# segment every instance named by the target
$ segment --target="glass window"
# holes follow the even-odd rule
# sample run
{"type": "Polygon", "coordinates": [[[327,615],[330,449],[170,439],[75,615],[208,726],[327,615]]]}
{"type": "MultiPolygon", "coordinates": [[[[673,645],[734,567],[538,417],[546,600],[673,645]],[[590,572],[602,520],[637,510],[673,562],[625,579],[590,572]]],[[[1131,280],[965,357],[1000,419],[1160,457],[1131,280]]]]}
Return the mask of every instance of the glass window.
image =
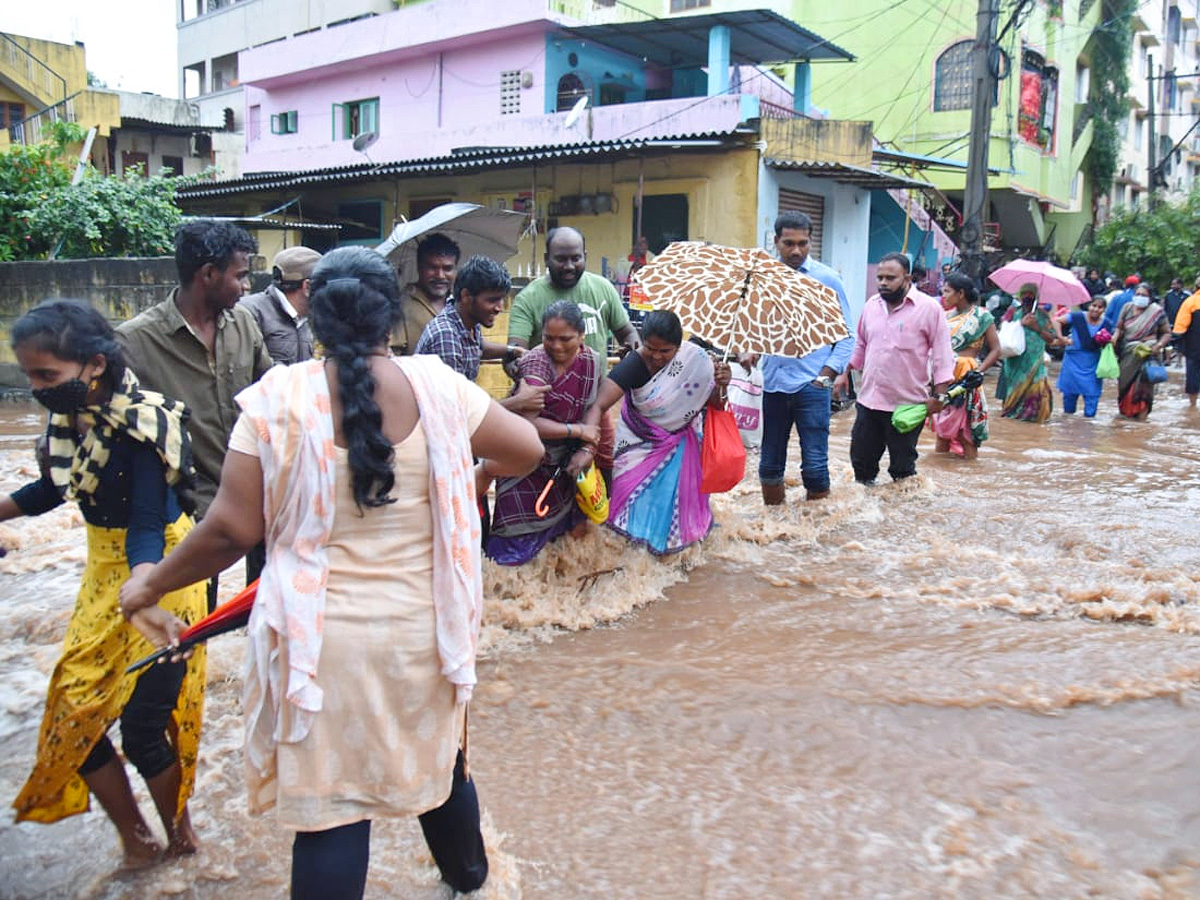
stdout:
{"type": "Polygon", "coordinates": [[[969,109],[973,101],[974,82],[972,68],[973,41],[965,40],[948,47],[938,58],[935,65],[934,102],[934,111],[969,109]]]}
{"type": "Polygon", "coordinates": [[[711,0],[671,0],[670,5],[670,12],[680,12],[698,8],[711,7],[711,0]]]}
{"type": "Polygon", "coordinates": [[[1022,55],[1018,123],[1018,134],[1022,140],[1047,152],[1053,152],[1057,109],[1058,71],[1055,67],[1047,65],[1041,55],[1031,50],[1025,50],[1022,55]]]}
{"type": "Polygon", "coordinates": [[[332,113],[333,140],[349,140],[368,132],[378,132],[379,110],[379,97],[340,104],[333,104],[332,113]]]}
{"type": "Polygon", "coordinates": [[[297,132],[298,128],[298,115],[296,110],[271,115],[271,132],[274,134],[292,134],[297,132]]]}

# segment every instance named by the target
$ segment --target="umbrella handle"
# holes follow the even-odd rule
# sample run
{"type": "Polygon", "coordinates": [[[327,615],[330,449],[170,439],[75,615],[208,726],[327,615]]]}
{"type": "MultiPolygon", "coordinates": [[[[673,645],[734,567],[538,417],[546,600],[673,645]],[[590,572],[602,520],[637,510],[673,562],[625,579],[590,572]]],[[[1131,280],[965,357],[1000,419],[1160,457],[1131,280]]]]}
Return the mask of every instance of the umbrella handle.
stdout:
{"type": "Polygon", "coordinates": [[[556,479],[552,477],[547,482],[545,486],[540,493],[535,504],[534,511],[539,518],[543,518],[549,513],[549,508],[546,501],[550,491],[554,484],[556,479]]]}
{"type": "Polygon", "coordinates": [[[181,640],[177,646],[170,646],[164,647],[130,665],[125,671],[125,674],[130,674],[174,654],[186,652],[193,647],[195,641],[181,640]]]}

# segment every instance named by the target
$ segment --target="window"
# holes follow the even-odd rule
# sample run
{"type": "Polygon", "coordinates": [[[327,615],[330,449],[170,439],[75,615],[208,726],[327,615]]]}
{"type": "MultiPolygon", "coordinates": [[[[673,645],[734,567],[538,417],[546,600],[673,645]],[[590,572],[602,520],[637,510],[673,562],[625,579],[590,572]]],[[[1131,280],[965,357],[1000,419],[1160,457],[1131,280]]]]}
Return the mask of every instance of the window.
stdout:
{"type": "Polygon", "coordinates": [[[560,112],[571,110],[580,97],[585,96],[589,93],[582,79],[574,73],[567,73],[560,78],[558,85],[556,111],[560,112]]]}
{"type": "Polygon", "coordinates": [[[938,58],[935,65],[934,100],[934,111],[970,109],[973,101],[974,84],[972,60],[973,40],[963,40],[947,48],[938,58]]]}
{"type": "Polygon", "coordinates": [[[341,229],[338,242],[343,245],[354,244],[374,246],[383,239],[383,203],[378,200],[363,200],[361,201],[347,201],[338,204],[336,213],[341,229]]]}
{"type": "Polygon", "coordinates": [[[379,97],[364,100],[354,101],[343,104],[333,104],[332,113],[333,140],[349,140],[368,132],[378,132],[379,97]]]}
{"type": "Polygon", "coordinates": [[[521,80],[522,76],[520,70],[501,71],[500,78],[500,115],[520,114],[521,109],[521,80]]]}
{"type": "Polygon", "coordinates": [[[1057,105],[1058,70],[1052,66],[1047,65],[1041,55],[1031,50],[1025,50],[1022,55],[1018,125],[1018,134],[1022,140],[1048,153],[1054,149],[1054,134],[1057,105]]]}
{"type": "Polygon", "coordinates": [[[261,105],[251,105],[248,110],[247,137],[247,141],[257,141],[261,136],[261,105]]]}
{"type": "Polygon", "coordinates": [[[148,154],[140,152],[128,151],[122,151],[121,157],[122,159],[121,168],[122,174],[130,173],[138,175],[142,177],[148,177],[148,167],[149,159],[148,154]]]}
{"type": "Polygon", "coordinates": [[[172,156],[164,155],[162,158],[162,168],[168,170],[168,175],[172,177],[180,176],[184,174],[183,163],[183,158],[180,156],[172,156]]]}
{"type": "MultiPolygon", "coordinates": [[[[661,253],[670,242],[688,239],[689,209],[687,194],[665,194],[663,195],[646,195],[643,199],[643,206],[641,220],[642,234],[647,238],[651,250],[656,253],[661,253]]],[[[636,206],[632,209],[631,234],[636,235],[638,220],[636,206]]]]}
{"type": "Polygon", "coordinates": [[[670,5],[670,12],[678,12],[711,6],[711,0],[671,0],[670,5]]]}
{"type": "Polygon", "coordinates": [[[271,134],[293,134],[297,132],[297,127],[298,115],[297,111],[293,110],[271,116],[271,134]]]}
{"type": "Polygon", "coordinates": [[[1087,103],[1090,88],[1090,71],[1089,67],[1081,63],[1076,63],[1075,100],[1076,103],[1087,103]]]}

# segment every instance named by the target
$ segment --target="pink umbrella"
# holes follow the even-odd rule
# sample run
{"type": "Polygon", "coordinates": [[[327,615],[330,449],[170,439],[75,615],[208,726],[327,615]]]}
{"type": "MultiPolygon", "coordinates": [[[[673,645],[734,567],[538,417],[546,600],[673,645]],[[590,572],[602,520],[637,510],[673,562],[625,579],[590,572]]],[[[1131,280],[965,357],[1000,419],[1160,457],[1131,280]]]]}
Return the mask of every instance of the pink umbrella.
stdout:
{"type": "Polygon", "coordinates": [[[1005,291],[1015,295],[1021,286],[1028,283],[1037,284],[1039,301],[1064,306],[1074,306],[1090,302],[1089,292],[1077,278],[1068,270],[1043,261],[1017,259],[990,273],[989,278],[1005,291]]]}

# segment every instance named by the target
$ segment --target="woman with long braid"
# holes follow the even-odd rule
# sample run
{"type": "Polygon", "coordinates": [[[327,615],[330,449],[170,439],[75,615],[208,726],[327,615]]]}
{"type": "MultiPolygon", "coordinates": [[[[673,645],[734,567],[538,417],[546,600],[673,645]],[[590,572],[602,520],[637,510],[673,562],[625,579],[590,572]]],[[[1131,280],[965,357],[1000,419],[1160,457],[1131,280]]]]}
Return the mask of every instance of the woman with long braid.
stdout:
{"type": "Polygon", "coordinates": [[[276,368],[237,397],[243,412],[230,441],[217,498],[192,536],[163,564],[130,580],[121,591],[123,610],[149,620],[145,632],[158,647],[176,643],[181,622],[155,605],[166,591],[221,570],[265,536],[267,557],[249,627],[249,658],[244,689],[246,774],[252,813],[275,808],[281,824],[293,830],[292,898],[361,898],[368,874],[370,821],[378,817],[418,814],[435,861],[448,884],[463,893],[479,888],[488,874],[477,802],[465,757],[465,708],[475,681],[475,650],[482,606],[476,481],[531,471],[543,453],[533,425],[508,412],[434,356],[391,358],[387,340],[401,309],[395,272],[379,254],[360,248],[342,248],[329,253],[312,273],[310,301],[314,333],[327,358],[276,368]]]}

